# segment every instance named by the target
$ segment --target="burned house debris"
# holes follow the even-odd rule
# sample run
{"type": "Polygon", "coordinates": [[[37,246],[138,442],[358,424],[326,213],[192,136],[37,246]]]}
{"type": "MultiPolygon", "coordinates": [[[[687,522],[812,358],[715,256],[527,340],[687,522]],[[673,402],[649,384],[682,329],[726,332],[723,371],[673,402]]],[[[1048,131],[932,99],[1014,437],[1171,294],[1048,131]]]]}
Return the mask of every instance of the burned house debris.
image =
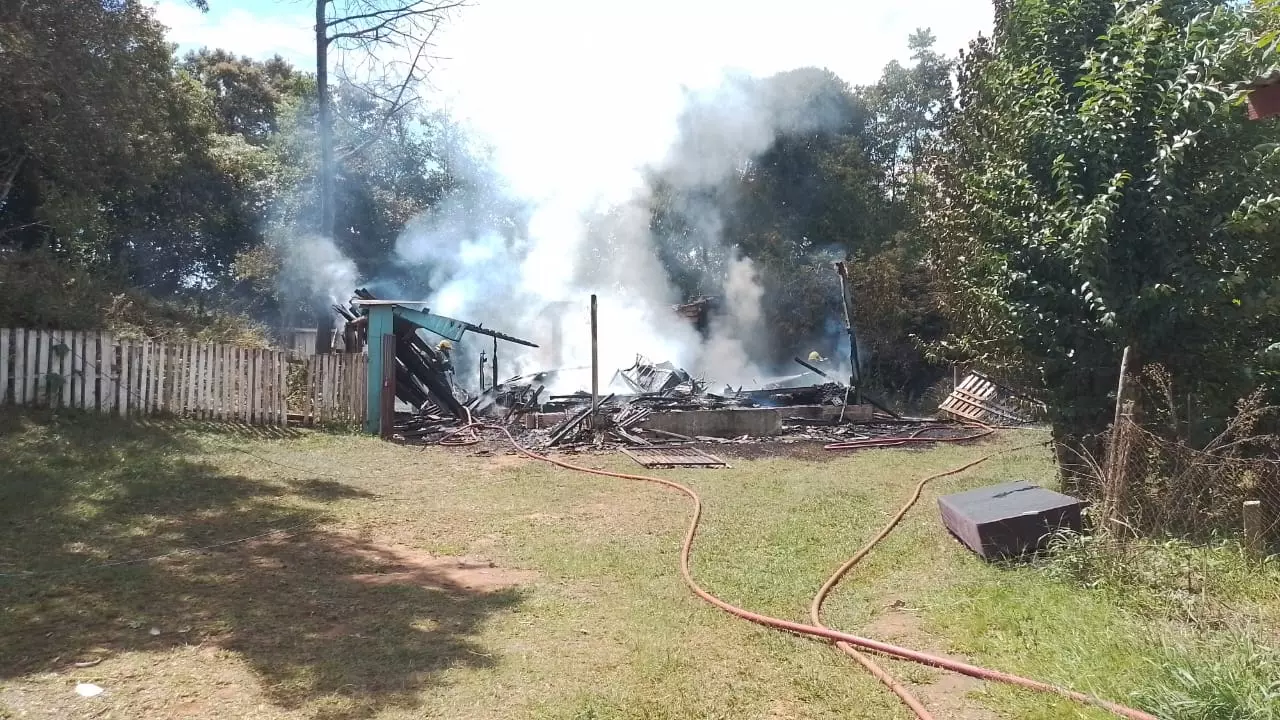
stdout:
{"type": "MultiPolygon", "coordinates": [[[[537,446],[567,448],[586,445],[661,448],[709,440],[724,441],[741,437],[773,437],[789,430],[838,426],[872,418],[872,408],[851,402],[851,389],[804,362],[804,373],[774,380],[758,388],[727,387],[712,393],[706,381],[667,361],[654,362],[638,354],[632,366],[617,369],[601,389],[602,399],[582,390],[566,394],[553,394],[548,388],[566,388],[566,375],[586,368],[549,370],[502,381],[484,379],[485,369],[497,373],[498,340],[536,348],[533,342],[412,307],[423,304],[382,300],[366,289],[358,289],[349,305],[333,307],[346,322],[342,332],[346,352],[370,352],[370,414],[369,427],[406,441],[433,442],[474,424],[499,424],[516,429],[537,446]],[[455,386],[446,345],[469,334],[493,337],[493,353],[485,358],[479,390],[472,395],[455,386]],[[439,345],[428,338],[431,334],[443,339],[439,345]],[[373,380],[379,370],[385,372],[385,379],[373,380]]],[[[700,327],[715,306],[715,299],[703,297],[672,309],[700,327]]]]}
{"type": "MultiPolygon", "coordinates": [[[[835,426],[844,421],[871,419],[870,407],[850,408],[843,405],[848,389],[837,383],[798,387],[729,390],[723,393],[707,392],[706,384],[668,362],[653,363],[639,357],[633,366],[617,371],[593,411],[590,393],[550,394],[546,388],[559,384],[559,372],[549,371],[510,379],[488,388],[464,405],[463,414],[474,422],[511,424],[538,447],[562,447],[619,445],[637,447],[669,447],[673,443],[691,443],[709,438],[726,439],[745,435],[763,437],[781,435],[785,427],[835,426]]],[[[426,439],[448,433],[459,425],[457,416],[432,401],[396,424],[396,433],[407,439],[426,439]]]]}
{"type": "Polygon", "coordinates": [[[672,306],[672,310],[679,316],[687,319],[703,337],[707,337],[710,331],[710,322],[712,315],[721,308],[717,298],[709,296],[701,296],[693,299],[686,303],[672,306]]]}
{"type": "MultiPolygon", "coordinates": [[[[531,447],[565,449],[612,446],[642,450],[634,455],[636,462],[706,467],[723,466],[719,458],[689,452],[696,443],[746,442],[766,437],[826,442],[831,449],[858,445],[900,430],[904,420],[861,388],[853,316],[853,299],[843,263],[838,263],[851,370],[847,378],[838,377],[819,355],[811,362],[795,356],[798,372],[757,382],[755,387],[716,386],[669,361],[653,361],[639,354],[631,365],[602,376],[595,355],[595,296],[592,300],[592,366],[551,369],[499,380],[500,341],[537,349],[533,342],[420,309],[424,303],[381,300],[365,289],[359,289],[348,306],[333,306],[346,322],[342,332],[346,352],[369,352],[367,429],[407,442],[465,444],[455,439],[461,432],[478,439],[477,426],[503,426],[531,447]],[[468,334],[492,338],[493,345],[479,353],[479,383],[467,383],[476,367],[469,362],[460,387],[450,356],[452,345],[468,334]],[[877,423],[900,423],[887,433],[876,428],[877,423]],[[589,371],[591,392],[584,390],[583,371],[589,371]]],[[[966,380],[939,410],[959,421],[1019,421],[1023,416],[991,380],[977,375],[966,380]]],[[[704,335],[718,307],[716,297],[700,297],[672,308],[674,318],[687,320],[704,335]]],[[[552,342],[549,357],[560,360],[560,311],[549,313],[552,342]]]]}
{"type": "Polygon", "coordinates": [[[698,392],[702,387],[685,371],[676,367],[669,362],[664,362],[656,364],[650,363],[641,355],[637,355],[635,364],[628,368],[617,371],[609,387],[624,386],[637,393],[661,393],[685,385],[685,392],[692,394],[698,392]]]}
{"type": "MultiPolygon", "coordinates": [[[[470,421],[470,410],[458,399],[450,374],[451,365],[443,341],[434,347],[420,333],[430,332],[449,342],[460,341],[467,332],[493,338],[496,364],[498,340],[537,348],[534,343],[467,322],[406,307],[412,303],[380,300],[366,289],[358,289],[349,308],[334,305],[334,310],[345,318],[344,336],[348,349],[367,346],[372,364],[382,375],[374,392],[370,392],[370,424],[377,422],[386,435],[393,415],[396,399],[414,409],[415,415],[444,420],[439,414],[445,413],[454,421],[470,421]],[[372,329],[375,321],[378,325],[376,332],[372,329]],[[382,362],[373,363],[375,356],[382,362]]],[[[374,384],[375,369],[370,369],[370,386],[374,384]]]]}

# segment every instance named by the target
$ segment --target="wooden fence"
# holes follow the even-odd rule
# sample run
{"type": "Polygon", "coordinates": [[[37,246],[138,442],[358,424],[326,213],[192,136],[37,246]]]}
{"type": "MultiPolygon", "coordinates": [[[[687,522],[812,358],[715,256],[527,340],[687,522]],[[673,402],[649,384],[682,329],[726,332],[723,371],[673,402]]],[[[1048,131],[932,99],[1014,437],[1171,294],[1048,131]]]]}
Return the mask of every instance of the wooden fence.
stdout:
{"type": "Polygon", "coordinates": [[[364,354],[340,354],[310,355],[300,360],[291,361],[289,411],[299,415],[304,423],[362,422],[366,416],[368,360],[364,354]]]}
{"type": "Polygon", "coordinates": [[[297,399],[303,416],[322,420],[363,419],[364,407],[360,400],[365,394],[364,362],[328,362],[332,356],[313,358],[307,362],[307,381],[317,392],[290,393],[290,362],[287,352],[192,342],[171,344],[120,340],[105,332],[40,331],[0,328],[0,404],[82,409],[124,416],[162,414],[254,424],[285,424],[294,410],[289,399],[297,399]]]}

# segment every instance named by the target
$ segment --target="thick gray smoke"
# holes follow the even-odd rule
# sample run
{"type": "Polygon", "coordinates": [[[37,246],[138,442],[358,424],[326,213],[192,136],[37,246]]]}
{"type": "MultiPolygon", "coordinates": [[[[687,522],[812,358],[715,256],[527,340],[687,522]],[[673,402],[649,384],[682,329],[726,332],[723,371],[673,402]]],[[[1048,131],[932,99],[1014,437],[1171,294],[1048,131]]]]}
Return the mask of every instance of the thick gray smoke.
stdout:
{"type": "MultiPolygon", "coordinates": [[[[503,377],[544,369],[588,365],[590,357],[588,297],[599,296],[601,382],[642,355],[654,361],[668,360],[720,385],[754,385],[767,375],[758,367],[759,349],[769,334],[762,324],[763,290],[754,264],[724,236],[720,202],[682,203],[681,215],[695,230],[701,284],[721,297],[722,312],[712,320],[710,337],[704,339],[671,309],[683,301],[664,264],[658,238],[651,227],[656,197],[642,173],[660,176],[673,197],[712,195],[734,181],[783,134],[809,132],[839,120],[806,104],[792,82],[734,77],[709,90],[687,93],[683,111],[653,132],[669,136],[663,152],[654,157],[635,158],[629,168],[594,164],[590,148],[565,148],[567,167],[546,166],[546,185],[537,197],[520,198],[529,210],[528,224],[478,216],[476,208],[509,205],[511,185],[490,178],[476,183],[411,223],[396,242],[399,261],[421,271],[433,311],[529,338],[543,346],[537,350],[503,346],[503,377]],[[593,192],[587,172],[599,178],[599,192],[593,192]]],[[[586,387],[587,374],[567,378],[559,391],[586,387]]],[[[480,347],[464,348],[465,363],[475,362],[480,347]]],[[[639,146],[657,147],[651,138],[639,146]]]]}

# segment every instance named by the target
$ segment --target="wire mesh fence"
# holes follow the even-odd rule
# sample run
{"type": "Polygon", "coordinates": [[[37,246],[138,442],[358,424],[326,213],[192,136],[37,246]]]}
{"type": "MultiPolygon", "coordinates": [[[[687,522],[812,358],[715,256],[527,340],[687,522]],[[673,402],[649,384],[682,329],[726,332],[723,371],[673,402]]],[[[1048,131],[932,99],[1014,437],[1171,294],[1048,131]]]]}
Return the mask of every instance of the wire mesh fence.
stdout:
{"type": "Polygon", "coordinates": [[[1238,446],[1219,445],[1199,449],[1188,446],[1184,441],[1167,439],[1142,427],[1126,414],[1112,435],[1101,482],[1101,512],[1105,521],[1141,534],[1198,537],[1241,534],[1248,514],[1255,511],[1260,517],[1250,532],[1260,532],[1266,540],[1275,540],[1280,521],[1280,459],[1246,456],[1238,446]]]}
{"type": "MultiPolygon", "coordinates": [[[[1241,401],[1224,430],[1197,447],[1165,411],[1152,413],[1145,423],[1132,402],[1125,403],[1112,430],[1102,438],[1102,460],[1092,463],[1097,511],[1105,528],[1112,533],[1205,539],[1215,537],[1240,537],[1263,552],[1280,541],[1280,436],[1258,431],[1280,408],[1266,406],[1258,394],[1241,401]]],[[[1142,380],[1158,386],[1167,381],[1157,369],[1142,380]]],[[[1164,395],[1164,387],[1148,388],[1164,395]]]]}

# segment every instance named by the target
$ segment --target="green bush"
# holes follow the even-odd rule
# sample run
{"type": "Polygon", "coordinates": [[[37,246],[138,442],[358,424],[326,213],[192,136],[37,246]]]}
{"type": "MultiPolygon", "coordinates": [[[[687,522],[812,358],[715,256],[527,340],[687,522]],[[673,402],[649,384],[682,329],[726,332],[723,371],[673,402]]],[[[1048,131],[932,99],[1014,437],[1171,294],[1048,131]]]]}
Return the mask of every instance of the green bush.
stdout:
{"type": "Polygon", "coordinates": [[[0,296],[6,299],[0,306],[0,327],[67,330],[105,330],[127,339],[173,342],[194,341],[228,343],[247,347],[268,348],[272,343],[266,328],[244,316],[217,310],[202,309],[189,299],[160,300],[134,288],[107,274],[92,273],[46,251],[0,253],[0,296]]]}

